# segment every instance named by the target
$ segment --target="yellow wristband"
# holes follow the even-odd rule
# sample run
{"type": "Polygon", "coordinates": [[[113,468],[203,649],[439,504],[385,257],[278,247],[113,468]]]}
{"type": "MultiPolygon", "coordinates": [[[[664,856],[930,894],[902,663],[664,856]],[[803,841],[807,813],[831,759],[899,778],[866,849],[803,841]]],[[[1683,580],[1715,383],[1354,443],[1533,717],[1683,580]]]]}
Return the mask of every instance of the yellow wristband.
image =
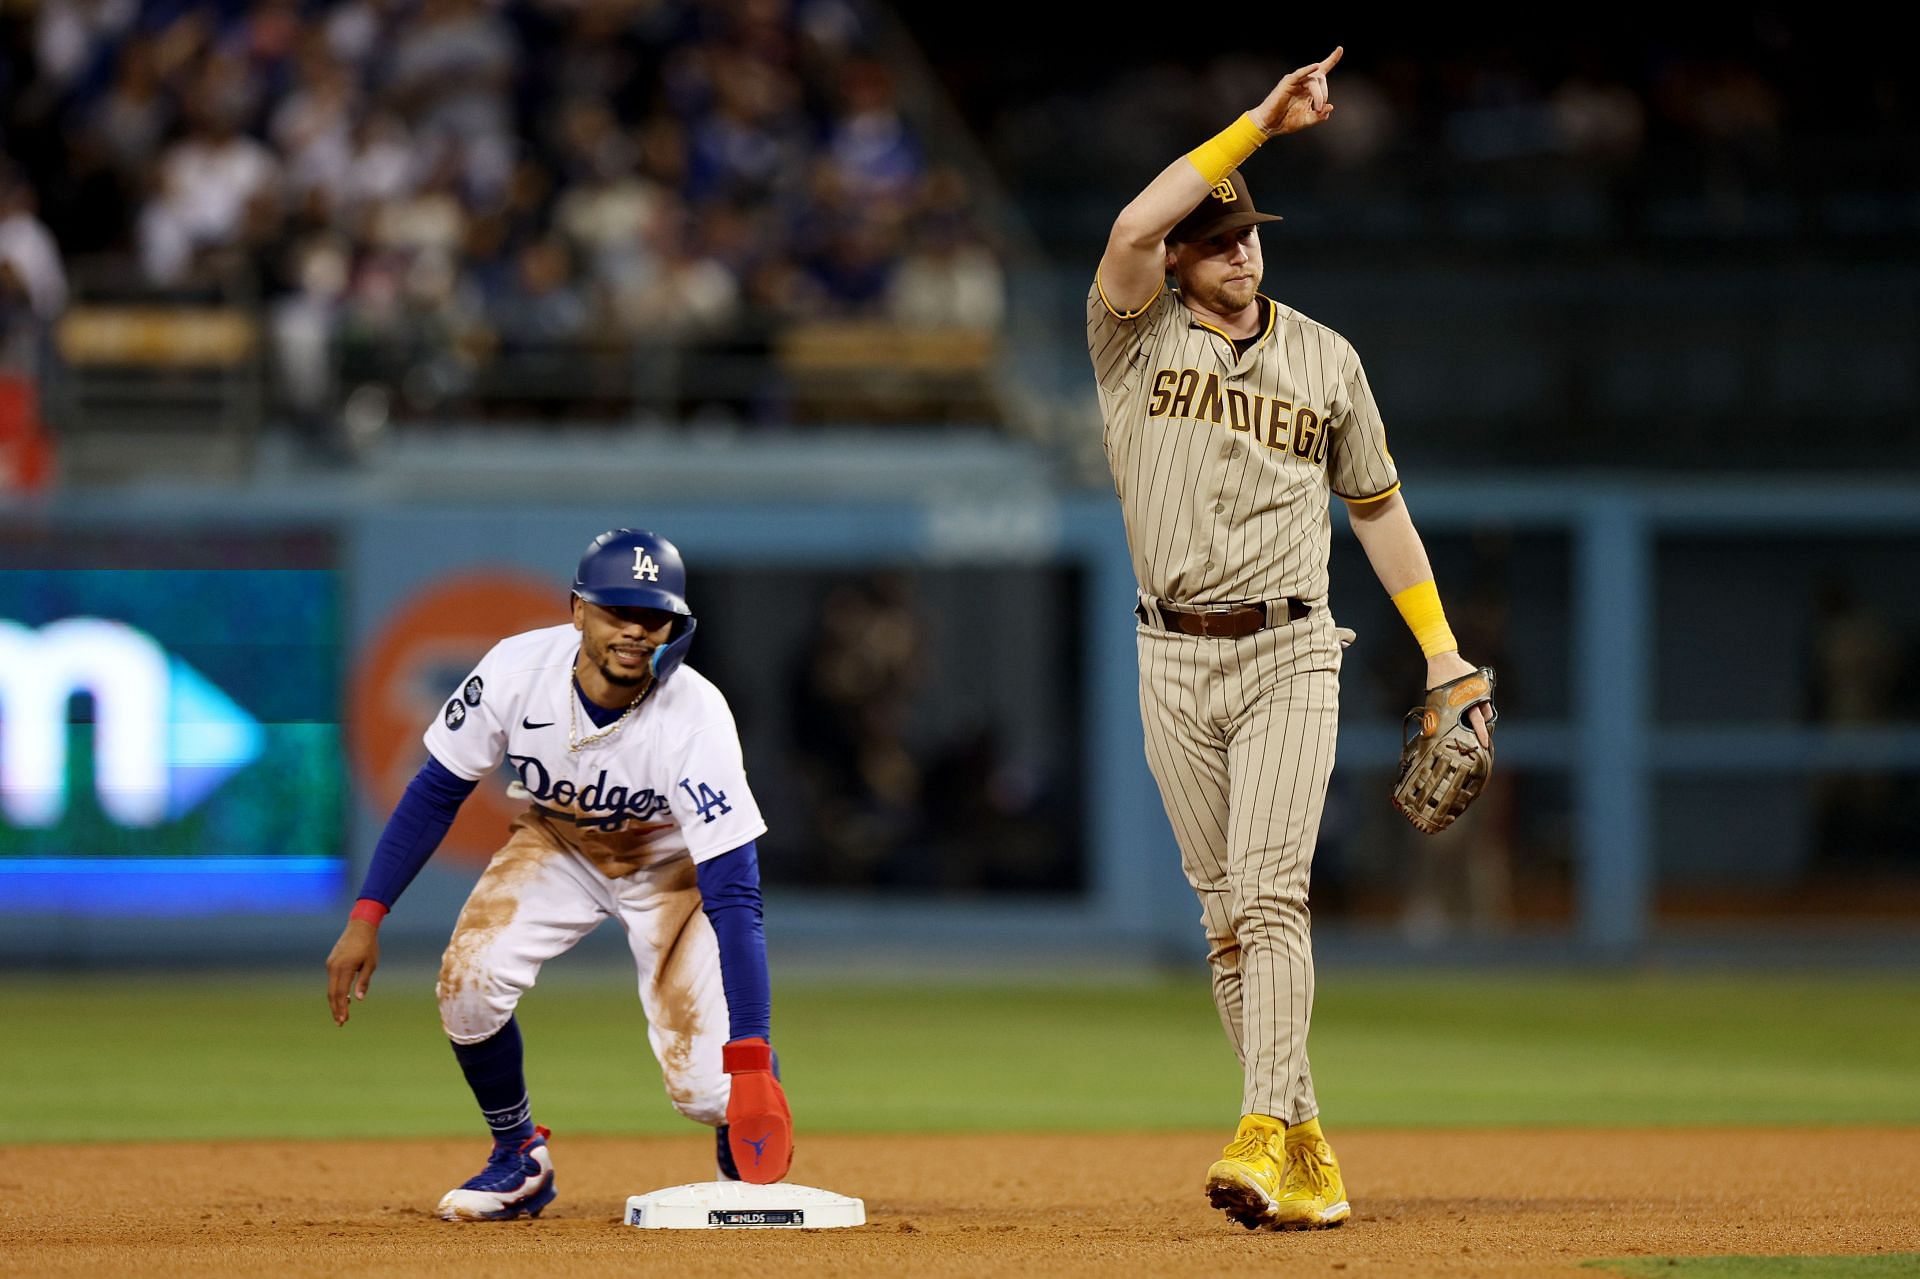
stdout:
{"type": "Polygon", "coordinates": [[[1211,187],[1219,182],[1236,169],[1268,139],[1269,135],[1254,122],[1249,115],[1244,114],[1210,140],[1188,153],[1186,157],[1211,187]]]}
{"type": "Polygon", "coordinates": [[[1457,649],[1458,644],[1450,629],[1433,579],[1428,579],[1391,596],[1392,601],[1412,631],[1425,656],[1430,658],[1438,654],[1457,649]]]}

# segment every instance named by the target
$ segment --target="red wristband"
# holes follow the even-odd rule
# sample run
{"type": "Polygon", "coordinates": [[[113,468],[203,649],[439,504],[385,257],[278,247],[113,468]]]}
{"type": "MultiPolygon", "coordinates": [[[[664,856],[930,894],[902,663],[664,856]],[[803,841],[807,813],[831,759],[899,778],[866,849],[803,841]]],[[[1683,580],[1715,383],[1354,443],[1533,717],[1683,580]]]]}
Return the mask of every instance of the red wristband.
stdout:
{"type": "Polygon", "coordinates": [[[771,1071],[771,1047],[765,1039],[750,1038],[727,1043],[723,1049],[723,1072],[730,1074],[753,1071],[771,1071]]]}
{"type": "Polygon", "coordinates": [[[350,913],[349,920],[363,920],[377,927],[389,912],[388,906],[372,899],[361,898],[355,904],[350,913]]]}

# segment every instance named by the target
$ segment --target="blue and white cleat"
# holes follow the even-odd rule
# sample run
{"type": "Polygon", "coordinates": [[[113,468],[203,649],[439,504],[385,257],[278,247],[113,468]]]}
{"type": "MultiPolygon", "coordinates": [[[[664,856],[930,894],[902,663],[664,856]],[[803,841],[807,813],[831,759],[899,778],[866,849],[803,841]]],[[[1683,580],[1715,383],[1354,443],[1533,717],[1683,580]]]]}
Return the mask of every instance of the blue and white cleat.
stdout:
{"type": "Polygon", "coordinates": [[[536,1127],[534,1136],[514,1144],[496,1142],[484,1169],[457,1189],[448,1192],[438,1204],[437,1216],[449,1221],[477,1221],[510,1220],[522,1215],[535,1217],[556,1198],[555,1173],[546,1139],[551,1135],[546,1127],[536,1127]]]}

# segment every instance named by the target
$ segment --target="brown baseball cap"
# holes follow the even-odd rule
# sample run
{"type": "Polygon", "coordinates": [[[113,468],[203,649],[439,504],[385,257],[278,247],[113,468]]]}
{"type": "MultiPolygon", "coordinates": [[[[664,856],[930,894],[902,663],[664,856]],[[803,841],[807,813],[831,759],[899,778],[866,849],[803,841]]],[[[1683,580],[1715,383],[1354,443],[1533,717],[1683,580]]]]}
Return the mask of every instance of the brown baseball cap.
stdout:
{"type": "Polygon", "coordinates": [[[1186,243],[1204,240],[1251,225],[1282,220],[1280,216],[1258,212],[1240,170],[1235,169],[1214,185],[1205,199],[1175,226],[1166,238],[1171,243],[1186,243]]]}

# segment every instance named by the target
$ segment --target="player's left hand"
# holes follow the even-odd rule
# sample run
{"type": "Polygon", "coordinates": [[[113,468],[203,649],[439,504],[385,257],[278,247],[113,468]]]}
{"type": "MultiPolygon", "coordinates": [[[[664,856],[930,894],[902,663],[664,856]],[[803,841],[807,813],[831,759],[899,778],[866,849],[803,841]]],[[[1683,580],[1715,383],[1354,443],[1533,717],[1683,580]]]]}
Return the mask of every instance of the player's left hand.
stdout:
{"type": "Polygon", "coordinates": [[[750,1038],[728,1042],[723,1049],[723,1068],[732,1078],[727,1114],[729,1143],[739,1175],[745,1182],[767,1185],[781,1180],[790,1168],[793,1148],[792,1119],[783,1088],[772,1072],[772,1051],[766,1039],[750,1038]]]}
{"type": "MultiPolygon", "coordinates": [[[[1480,668],[1465,660],[1457,650],[1436,655],[1428,660],[1426,688],[1430,690],[1456,678],[1474,673],[1480,668]]],[[[1472,707],[1466,717],[1482,748],[1490,746],[1490,727],[1485,707],[1472,707]]]]}

